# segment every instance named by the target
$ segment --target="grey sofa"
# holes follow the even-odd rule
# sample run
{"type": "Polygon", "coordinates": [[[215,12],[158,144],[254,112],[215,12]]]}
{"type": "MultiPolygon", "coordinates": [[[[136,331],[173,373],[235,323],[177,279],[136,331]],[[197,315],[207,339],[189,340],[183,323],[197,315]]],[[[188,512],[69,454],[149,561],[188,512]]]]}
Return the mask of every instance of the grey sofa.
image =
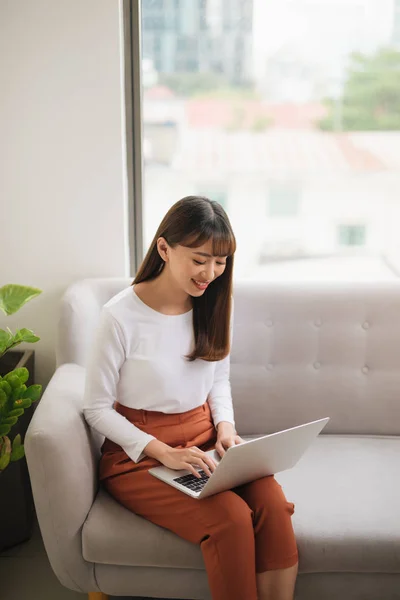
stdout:
{"type": "MultiPolygon", "coordinates": [[[[288,497],[297,507],[293,518],[300,554],[300,570],[295,597],[301,600],[371,600],[400,600],[400,286],[397,282],[369,284],[236,284],[234,338],[232,354],[232,382],[237,428],[243,436],[272,432],[330,415],[331,421],[294,469],[276,476],[288,497]]],[[[199,599],[210,598],[200,549],[124,509],[97,486],[96,469],[101,439],[91,434],[81,412],[86,359],[101,305],[131,282],[126,279],[99,279],[78,281],[66,291],[61,304],[56,370],[34,415],[26,437],[26,451],[39,523],[51,566],[62,584],[72,590],[119,595],[164,598],[199,599]]]]}

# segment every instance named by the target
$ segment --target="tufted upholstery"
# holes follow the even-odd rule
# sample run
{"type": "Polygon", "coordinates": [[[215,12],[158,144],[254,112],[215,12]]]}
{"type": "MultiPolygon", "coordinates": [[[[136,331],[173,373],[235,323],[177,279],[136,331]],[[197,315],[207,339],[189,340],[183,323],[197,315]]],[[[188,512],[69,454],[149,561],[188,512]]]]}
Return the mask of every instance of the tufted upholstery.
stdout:
{"type": "MultiPolygon", "coordinates": [[[[273,431],[329,415],[331,419],[324,433],[400,434],[400,404],[397,400],[400,389],[400,286],[391,282],[386,284],[301,284],[272,284],[262,285],[239,283],[234,287],[235,313],[232,356],[232,383],[238,429],[244,434],[273,431]]],[[[63,298],[58,339],[57,365],[70,362],[84,366],[101,306],[113,295],[131,283],[129,279],[99,280],[82,280],[70,287],[63,298]]]]}
{"type": "Polygon", "coordinates": [[[232,382],[236,404],[235,410],[241,431],[246,434],[261,431],[272,431],[328,415],[332,418],[323,433],[400,435],[400,285],[396,282],[385,284],[350,284],[237,285],[235,292],[235,322],[232,358],[232,382]]]}
{"type": "MultiPolygon", "coordinates": [[[[277,475],[287,497],[297,505],[293,521],[300,552],[300,574],[297,586],[297,600],[334,600],[342,596],[347,600],[400,599],[400,400],[400,286],[397,282],[373,284],[248,284],[235,284],[235,318],[231,376],[237,426],[242,436],[269,432],[330,415],[328,426],[294,469],[277,475]]],[[[34,415],[25,441],[39,523],[53,569],[64,585],[77,591],[102,591],[109,594],[181,598],[208,598],[208,588],[200,549],[125,510],[105,493],[97,493],[96,466],[100,439],[92,437],[83,419],[81,410],[86,360],[101,306],[131,281],[126,279],[79,281],[68,289],[61,304],[56,371],[34,415]]]]}

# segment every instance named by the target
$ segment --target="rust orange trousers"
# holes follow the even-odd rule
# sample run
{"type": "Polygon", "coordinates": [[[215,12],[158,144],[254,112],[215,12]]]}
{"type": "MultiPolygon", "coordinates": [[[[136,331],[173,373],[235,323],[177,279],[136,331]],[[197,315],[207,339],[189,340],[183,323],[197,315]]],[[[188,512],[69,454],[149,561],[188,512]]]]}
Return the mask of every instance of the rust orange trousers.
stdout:
{"type": "MultiPolygon", "coordinates": [[[[157,460],[147,457],[135,464],[119,446],[107,439],[103,443],[100,465],[100,479],[107,490],[118,502],[133,512],[193,543],[200,545],[207,573],[210,590],[213,600],[257,600],[256,573],[290,567],[296,564],[298,557],[297,547],[291,519],[295,505],[287,501],[281,487],[272,475],[201,500],[194,499],[149,474],[148,469],[160,464],[157,460]]],[[[207,401],[203,406],[180,414],[169,414],[153,411],[132,409],[116,404],[115,409],[136,426],[172,447],[181,448],[196,446],[205,451],[214,449],[216,441],[216,433],[207,401]]]]}

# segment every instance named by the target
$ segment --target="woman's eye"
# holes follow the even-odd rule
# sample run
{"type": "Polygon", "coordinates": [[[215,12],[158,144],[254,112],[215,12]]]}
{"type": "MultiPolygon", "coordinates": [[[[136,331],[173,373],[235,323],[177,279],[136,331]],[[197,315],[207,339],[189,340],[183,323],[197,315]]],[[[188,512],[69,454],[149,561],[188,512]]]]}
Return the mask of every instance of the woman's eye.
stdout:
{"type": "MultiPolygon", "coordinates": [[[[201,262],[194,259],[193,258],[194,263],[198,265],[202,265],[206,264],[205,262],[201,262]]],[[[219,262],[215,263],[220,266],[226,266],[226,263],[219,262]]]]}

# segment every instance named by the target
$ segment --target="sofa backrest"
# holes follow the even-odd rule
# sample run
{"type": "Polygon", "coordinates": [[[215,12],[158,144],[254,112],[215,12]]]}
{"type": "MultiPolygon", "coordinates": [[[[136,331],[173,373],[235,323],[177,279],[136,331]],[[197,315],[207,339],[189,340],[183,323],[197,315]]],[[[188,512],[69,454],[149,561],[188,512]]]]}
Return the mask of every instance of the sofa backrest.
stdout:
{"type": "MultiPolygon", "coordinates": [[[[358,283],[251,283],[242,281],[234,284],[235,311],[233,343],[231,357],[231,379],[237,427],[242,435],[275,431],[327,416],[331,418],[323,433],[393,435],[400,435],[400,282],[358,283]]],[[[57,365],[68,362],[85,365],[101,306],[132,281],[127,279],[88,279],[73,284],[65,293],[61,305],[57,354],[57,365]]]]}

